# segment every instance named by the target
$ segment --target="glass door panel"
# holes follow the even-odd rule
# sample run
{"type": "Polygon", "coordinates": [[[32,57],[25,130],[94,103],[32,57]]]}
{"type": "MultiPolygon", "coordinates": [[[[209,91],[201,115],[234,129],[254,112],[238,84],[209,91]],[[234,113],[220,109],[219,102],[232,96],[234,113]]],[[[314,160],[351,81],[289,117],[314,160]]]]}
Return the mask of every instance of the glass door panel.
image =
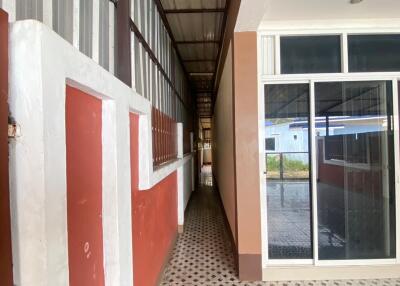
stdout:
{"type": "Polygon", "coordinates": [[[269,259],[312,259],[311,211],[310,186],[310,167],[309,144],[310,133],[309,128],[309,84],[289,84],[287,85],[266,85],[265,90],[265,156],[267,175],[267,211],[269,259]]]}
{"type": "Polygon", "coordinates": [[[375,82],[328,82],[315,84],[315,140],[317,164],[316,168],[317,182],[318,242],[319,260],[368,259],[394,258],[396,250],[395,241],[395,201],[394,168],[394,143],[392,120],[393,115],[392,96],[392,82],[377,81],[375,82]]]}

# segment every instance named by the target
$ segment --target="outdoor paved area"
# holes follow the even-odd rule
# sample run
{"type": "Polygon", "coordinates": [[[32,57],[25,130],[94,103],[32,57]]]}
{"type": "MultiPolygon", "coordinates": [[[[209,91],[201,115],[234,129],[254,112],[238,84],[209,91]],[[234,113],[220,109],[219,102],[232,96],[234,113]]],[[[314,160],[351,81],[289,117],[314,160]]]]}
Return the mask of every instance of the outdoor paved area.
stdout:
{"type": "MultiPolygon", "coordinates": [[[[194,193],[187,210],[185,221],[184,233],[180,235],[169,264],[166,269],[161,285],[168,286],[198,286],[203,285],[207,286],[211,285],[230,286],[238,285],[259,286],[375,286],[400,286],[400,279],[372,280],[352,280],[330,281],[301,281],[279,282],[247,282],[239,281],[236,275],[234,260],[232,253],[232,248],[224,221],[222,210],[215,192],[211,186],[211,177],[209,173],[203,176],[201,180],[209,186],[202,186],[200,190],[194,193]]],[[[210,173],[210,168],[205,169],[210,173]]]]}

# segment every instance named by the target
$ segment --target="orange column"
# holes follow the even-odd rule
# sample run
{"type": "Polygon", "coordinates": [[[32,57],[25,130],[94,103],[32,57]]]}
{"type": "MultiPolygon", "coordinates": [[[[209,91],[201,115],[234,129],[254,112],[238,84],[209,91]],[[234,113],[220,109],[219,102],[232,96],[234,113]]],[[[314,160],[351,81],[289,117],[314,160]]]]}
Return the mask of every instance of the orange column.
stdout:
{"type": "Polygon", "coordinates": [[[234,74],[234,107],[235,179],[237,202],[237,220],[238,250],[239,275],[242,280],[262,280],[261,235],[260,181],[258,134],[258,98],[257,53],[257,36],[256,32],[235,32],[233,40],[234,74]]]}
{"type": "Polygon", "coordinates": [[[77,89],[67,86],[66,107],[66,138],[67,184],[67,206],[69,273],[70,286],[104,286],[102,211],[102,101],[77,89]]]}
{"type": "Polygon", "coordinates": [[[9,182],[8,161],[8,138],[7,134],[8,124],[8,15],[4,11],[0,9],[0,227],[1,231],[0,240],[0,273],[1,285],[8,286],[13,285],[12,266],[11,237],[10,214],[9,182]]]}

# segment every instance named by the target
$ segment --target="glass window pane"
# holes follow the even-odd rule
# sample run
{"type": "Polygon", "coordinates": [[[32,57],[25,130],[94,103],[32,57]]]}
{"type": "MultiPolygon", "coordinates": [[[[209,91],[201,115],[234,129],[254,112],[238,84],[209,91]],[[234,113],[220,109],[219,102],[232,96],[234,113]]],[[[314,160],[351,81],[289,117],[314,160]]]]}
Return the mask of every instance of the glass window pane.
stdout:
{"type": "Polygon", "coordinates": [[[281,73],[284,74],[321,73],[339,73],[341,70],[341,49],[340,36],[288,36],[286,37],[281,37],[280,41],[281,57],[281,73]]]}
{"type": "Polygon", "coordinates": [[[265,141],[265,149],[269,151],[274,151],[275,149],[275,138],[266,138],[265,141]]]}
{"type": "Polygon", "coordinates": [[[388,82],[343,82],[315,83],[316,120],[315,125],[316,131],[317,175],[319,250],[319,259],[323,260],[348,259],[379,259],[395,257],[395,204],[393,131],[391,126],[392,110],[392,83],[388,82]]]}
{"type": "Polygon", "coordinates": [[[290,84],[288,85],[268,85],[265,89],[265,124],[267,185],[267,202],[268,246],[270,259],[312,259],[311,213],[309,143],[309,84],[290,84]]]}
{"type": "Polygon", "coordinates": [[[349,64],[349,72],[381,72],[400,71],[400,35],[395,35],[354,35],[348,36],[349,64]]]}

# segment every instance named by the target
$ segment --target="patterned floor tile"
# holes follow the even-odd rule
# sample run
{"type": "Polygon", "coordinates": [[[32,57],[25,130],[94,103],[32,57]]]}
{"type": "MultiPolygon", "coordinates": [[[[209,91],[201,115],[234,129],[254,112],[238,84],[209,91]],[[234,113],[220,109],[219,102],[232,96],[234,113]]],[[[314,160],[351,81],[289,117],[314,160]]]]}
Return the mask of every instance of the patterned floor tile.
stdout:
{"type": "Polygon", "coordinates": [[[166,269],[164,275],[161,285],[166,286],[261,286],[400,286],[400,279],[362,280],[309,281],[267,282],[247,282],[239,281],[236,275],[235,264],[229,237],[224,221],[222,210],[212,186],[212,180],[210,174],[211,169],[208,167],[202,171],[206,171],[202,178],[203,185],[199,191],[193,193],[186,215],[185,220],[184,232],[179,237],[169,264],[166,269]]]}

